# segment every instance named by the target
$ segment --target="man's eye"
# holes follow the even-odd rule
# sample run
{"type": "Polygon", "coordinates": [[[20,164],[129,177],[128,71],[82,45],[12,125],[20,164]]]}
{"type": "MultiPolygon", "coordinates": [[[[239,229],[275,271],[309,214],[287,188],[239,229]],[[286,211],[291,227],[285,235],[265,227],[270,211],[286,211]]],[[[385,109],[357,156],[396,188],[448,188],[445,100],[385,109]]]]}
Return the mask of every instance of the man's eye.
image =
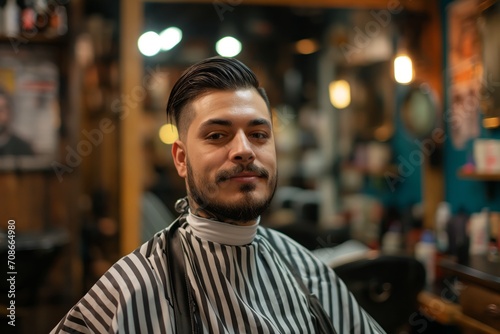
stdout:
{"type": "Polygon", "coordinates": [[[206,138],[210,140],[215,140],[220,139],[224,136],[220,133],[213,133],[209,135],[206,138]]]}
{"type": "Polygon", "coordinates": [[[251,135],[253,138],[260,139],[265,139],[269,138],[268,134],[266,133],[261,133],[257,132],[259,133],[254,133],[251,135]]]}

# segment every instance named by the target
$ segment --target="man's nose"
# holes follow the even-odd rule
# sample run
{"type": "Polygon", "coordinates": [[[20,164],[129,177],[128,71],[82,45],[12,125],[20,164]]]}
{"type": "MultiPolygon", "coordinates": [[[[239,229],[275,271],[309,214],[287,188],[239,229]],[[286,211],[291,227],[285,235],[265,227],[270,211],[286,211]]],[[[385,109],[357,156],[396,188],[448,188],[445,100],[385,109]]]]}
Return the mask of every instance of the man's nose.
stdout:
{"type": "Polygon", "coordinates": [[[242,131],[236,134],[232,141],[231,146],[230,160],[237,163],[247,163],[251,162],[255,159],[255,155],[253,150],[252,145],[245,133],[242,131]]]}

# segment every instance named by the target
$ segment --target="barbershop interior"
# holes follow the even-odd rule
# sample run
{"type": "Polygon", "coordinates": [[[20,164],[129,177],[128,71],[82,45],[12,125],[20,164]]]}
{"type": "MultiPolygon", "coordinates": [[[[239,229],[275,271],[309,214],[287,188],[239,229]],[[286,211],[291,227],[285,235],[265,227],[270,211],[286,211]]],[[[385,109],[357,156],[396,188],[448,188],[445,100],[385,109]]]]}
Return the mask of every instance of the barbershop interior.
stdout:
{"type": "Polygon", "coordinates": [[[177,218],[176,201],[186,196],[185,181],[178,176],[170,150],[179,133],[164,114],[169,92],[184,70],[200,60],[217,55],[239,59],[255,72],[270,99],[279,178],[274,198],[259,223],[289,236],[335,270],[362,307],[389,333],[427,333],[500,334],[500,0],[116,0],[2,0],[0,4],[0,237],[4,276],[1,285],[2,333],[47,333],[117,260],[134,250],[177,218]]]}

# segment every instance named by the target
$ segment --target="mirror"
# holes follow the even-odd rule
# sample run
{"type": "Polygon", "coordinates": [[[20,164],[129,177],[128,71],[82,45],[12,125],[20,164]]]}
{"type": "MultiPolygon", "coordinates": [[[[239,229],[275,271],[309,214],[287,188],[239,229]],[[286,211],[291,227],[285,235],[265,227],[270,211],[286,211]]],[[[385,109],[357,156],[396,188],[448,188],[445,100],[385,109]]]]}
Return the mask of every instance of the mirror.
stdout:
{"type": "Polygon", "coordinates": [[[423,84],[413,85],[409,90],[405,97],[403,104],[401,116],[403,124],[410,135],[418,139],[424,139],[431,136],[433,130],[437,127],[438,113],[437,101],[428,84],[423,84]]]}
{"type": "Polygon", "coordinates": [[[352,113],[353,120],[354,136],[358,139],[366,141],[373,140],[381,142],[386,142],[393,134],[394,129],[393,125],[394,105],[395,98],[394,94],[395,88],[395,84],[389,74],[391,70],[391,61],[382,61],[346,68],[342,68],[340,72],[347,72],[352,82],[352,105],[346,112],[352,113]]]}

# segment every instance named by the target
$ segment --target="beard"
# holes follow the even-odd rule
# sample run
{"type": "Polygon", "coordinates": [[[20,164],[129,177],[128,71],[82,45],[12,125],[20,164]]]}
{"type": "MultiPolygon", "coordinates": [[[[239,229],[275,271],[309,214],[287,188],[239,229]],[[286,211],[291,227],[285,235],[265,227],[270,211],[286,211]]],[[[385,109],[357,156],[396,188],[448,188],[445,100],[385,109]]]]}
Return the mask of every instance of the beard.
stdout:
{"type": "Polygon", "coordinates": [[[204,186],[198,186],[195,181],[195,177],[189,161],[187,161],[187,177],[188,191],[191,198],[198,206],[202,210],[216,217],[218,220],[223,221],[227,219],[238,222],[245,222],[257,219],[269,206],[274,195],[277,185],[277,175],[270,176],[268,171],[252,164],[245,167],[239,165],[232,169],[219,171],[216,176],[215,182],[211,182],[207,179],[198,179],[199,183],[204,186]],[[253,194],[256,188],[255,184],[250,183],[241,185],[238,190],[244,194],[244,198],[235,203],[229,203],[214,199],[221,186],[232,176],[245,171],[257,173],[259,177],[265,178],[270,185],[270,192],[268,196],[260,200],[256,199],[253,194]]]}

